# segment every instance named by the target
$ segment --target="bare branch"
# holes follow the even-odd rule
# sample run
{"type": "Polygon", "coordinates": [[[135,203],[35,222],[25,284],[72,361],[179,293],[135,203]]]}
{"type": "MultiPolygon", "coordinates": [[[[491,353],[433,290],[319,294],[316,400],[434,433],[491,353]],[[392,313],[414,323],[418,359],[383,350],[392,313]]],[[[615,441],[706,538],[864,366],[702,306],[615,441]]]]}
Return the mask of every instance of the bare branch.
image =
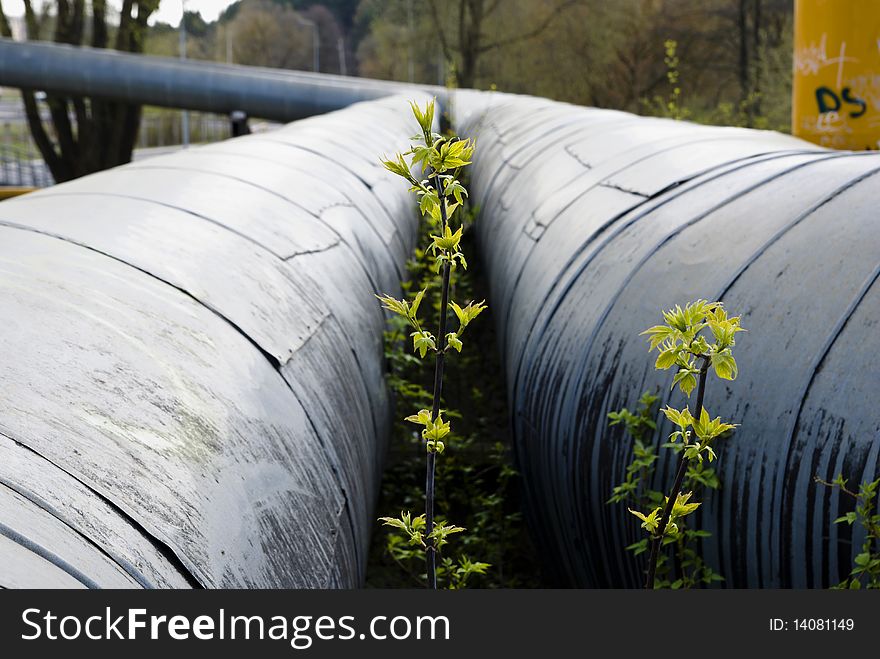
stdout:
{"type": "Polygon", "coordinates": [[[81,44],[83,39],[85,20],[85,0],[74,0],[71,22],[71,34],[77,46],[81,44]]]}
{"type": "Polygon", "coordinates": [[[30,130],[35,142],[51,172],[56,180],[67,180],[71,177],[67,166],[56,150],[42,123],[38,107],[33,90],[22,89],[21,93],[30,130]]]}
{"type": "Polygon", "coordinates": [[[25,10],[26,35],[28,40],[39,40],[40,22],[33,8],[31,0],[24,0],[25,10]]]}
{"type": "Polygon", "coordinates": [[[132,16],[133,0],[124,0],[120,15],[120,21],[117,33],[116,40],[115,49],[122,51],[129,51],[129,47],[131,42],[130,36],[132,20],[132,16]]]}
{"type": "Polygon", "coordinates": [[[96,48],[106,48],[108,43],[108,32],[106,22],[106,0],[93,0],[92,5],[92,46],[96,48]]]}
{"type": "MultiPolygon", "coordinates": [[[[437,7],[437,0],[429,0],[428,5],[431,12],[433,24],[439,40],[445,59],[452,60],[453,58],[452,52],[450,48],[447,36],[444,30],[443,26],[437,7]]],[[[463,11],[463,6],[459,8],[463,11]]]]}
{"type": "Polygon", "coordinates": [[[563,0],[533,29],[515,36],[502,39],[482,45],[478,48],[478,52],[483,53],[498,48],[504,47],[540,36],[552,23],[559,14],[578,3],[580,0],[563,0]]]}
{"type": "Polygon", "coordinates": [[[494,0],[489,6],[483,14],[487,17],[493,14],[500,4],[501,0],[494,0]]]}
{"type": "Polygon", "coordinates": [[[11,28],[2,5],[2,0],[0,0],[0,36],[7,38],[12,38],[11,28]]]}

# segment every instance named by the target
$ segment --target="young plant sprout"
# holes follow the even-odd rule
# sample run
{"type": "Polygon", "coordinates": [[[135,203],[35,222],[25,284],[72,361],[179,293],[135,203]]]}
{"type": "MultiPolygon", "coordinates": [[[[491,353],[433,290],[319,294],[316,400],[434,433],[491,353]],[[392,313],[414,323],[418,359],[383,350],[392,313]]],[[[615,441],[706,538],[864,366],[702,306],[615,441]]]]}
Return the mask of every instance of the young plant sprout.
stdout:
{"type": "MultiPolygon", "coordinates": [[[[658,396],[649,391],[643,394],[635,411],[624,408],[608,414],[609,426],[623,425],[627,435],[632,439],[632,459],[626,470],[625,480],[613,488],[608,504],[624,503],[632,508],[652,510],[663,505],[665,501],[664,493],[651,487],[657,461],[659,457],[653,436],[657,427],[656,423],[658,396]]],[[[709,531],[687,527],[679,521],[679,531],[670,556],[661,555],[658,560],[655,577],[655,588],[688,589],[724,580],[722,576],[713,570],[700,553],[700,543],[711,535],[709,531]]],[[[720,479],[708,462],[690,461],[683,483],[683,489],[697,495],[704,488],[712,490],[720,488],[720,479]]],[[[649,538],[644,538],[626,547],[636,556],[649,551],[649,538]]],[[[675,451],[682,450],[682,443],[665,442],[660,446],[675,451]]]]}
{"type": "Polygon", "coordinates": [[[838,589],[880,589],[880,512],[877,507],[880,502],[880,479],[871,481],[865,480],[860,485],[858,491],[852,489],[840,473],[831,483],[816,476],[815,481],[822,485],[833,488],[838,488],[842,494],[853,500],[855,509],[837,518],[834,523],[861,527],[864,534],[861,550],[854,558],[854,565],[846,579],[833,588],[838,589]]]}
{"type": "MultiPolygon", "coordinates": [[[[733,380],[737,377],[737,365],[732,353],[736,334],[742,331],[739,317],[729,317],[720,302],[699,300],[682,307],[678,306],[663,313],[665,324],[652,327],[641,334],[649,336],[650,351],[658,350],[655,368],[662,370],[677,368],[672,387],[677,387],[688,397],[697,388],[695,414],[689,408],[675,409],[667,405],[662,411],[677,429],[669,436],[669,445],[678,451],[679,457],[673,483],[669,492],[658,505],[644,512],[630,508],[630,512],[638,518],[649,535],[650,550],[645,588],[654,589],[661,547],[679,542],[684,531],[684,520],[701,506],[699,501],[692,501],[693,491],[682,492],[685,476],[697,474],[692,465],[702,466],[704,459],[710,463],[716,459],[715,440],[737,426],[723,421],[718,417],[712,418],[704,404],[707,377],[711,368],[720,379],[733,380]]],[[[653,459],[646,455],[639,468],[652,468],[653,459]]],[[[625,495],[626,489],[615,494],[625,495]]]]}
{"type": "MultiPolygon", "coordinates": [[[[423,359],[434,358],[434,374],[431,407],[406,417],[406,421],[421,426],[426,453],[425,512],[417,517],[403,510],[399,518],[381,517],[384,524],[399,529],[411,545],[423,548],[426,555],[427,587],[437,589],[437,555],[446,543],[449,536],[464,531],[462,527],[434,520],[436,457],[443,453],[452,431],[450,421],[444,420],[441,405],[444,365],[447,353],[451,350],[462,352],[462,337],[467,327],[486,307],[485,303],[471,301],[462,306],[450,299],[450,275],[458,267],[467,268],[467,262],[460,249],[463,227],[454,215],[468,194],[460,179],[463,168],[470,164],[475,148],[473,141],[433,132],[435,105],[433,100],[422,110],[415,102],[410,104],[420,130],[409,150],[383,162],[385,168],[407,180],[416,196],[420,212],[433,230],[426,250],[433,258],[434,270],[440,281],[440,304],[436,335],[425,328],[419,318],[419,309],[428,289],[418,292],[412,300],[399,300],[387,295],[377,295],[384,309],[402,317],[410,325],[413,351],[423,359]],[[458,327],[452,332],[448,326],[450,306],[457,319],[458,327]]],[[[484,570],[487,564],[467,562],[474,573],[484,570]]]]}

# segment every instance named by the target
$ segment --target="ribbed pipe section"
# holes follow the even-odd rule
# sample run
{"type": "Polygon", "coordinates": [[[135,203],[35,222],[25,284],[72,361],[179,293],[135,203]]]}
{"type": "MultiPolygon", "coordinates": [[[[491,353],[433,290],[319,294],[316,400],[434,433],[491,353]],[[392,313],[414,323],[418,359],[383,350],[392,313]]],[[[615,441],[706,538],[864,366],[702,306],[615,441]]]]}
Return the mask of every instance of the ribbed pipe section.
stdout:
{"type": "Polygon", "coordinates": [[[378,166],[378,155],[405,147],[413,130],[403,97],[360,104],[278,130],[159,157],[94,175],[0,204],[0,393],[0,585],[7,587],[353,587],[361,584],[390,413],[384,381],[383,316],[372,293],[398,291],[403,265],[415,241],[416,221],[406,188],[378,166]]]}
{"type": "MultiPolygon", "coordinates": [[[[502,344],[518,459],[525,478],[530,519],[540,540],[547,566],[561,582],[576,586],[640,586],[645,565],[623,549],[643,534],[624,507],[605,505],[613,486],[622,481],[632,447],[619,428],[608,428],[607,413],[623,406],[633,407],[643,390],[659,391],[672,405],[683,405],[682,395],[670,392],[671,373],[657,373],[640,331],[661,321],[660,310],[698,298],[723,300],[748,329],[735,348],[741,374],[736,382],[710,381],[705,404],[712,413],[742,425],[718,451],[722,489],[708,496],[698,523],[713,534],[703,547],[704,557],[727,578],[724,585],[742,587],[824,587],[844,579],[864,538],[831,521],[853,507],[837,491],[816,485],[812,477],[831,478],[841,472],[854,483],[880,475],[880,414],[878,410],[880,299],[880,225],[875,214],[880,181],[880,155],[830,151],[772,132],[703,126],[567,105],[540,99],[463,92],[455,99],[459,133],[477,139],[480,154],[473,167],[472,194],[482,213],[477,228],[502,344]]],[[[653,485],[660,490],[672,483],[672,460],[664,454],[653,485]]],[[[672,432],[664,421],[657,435],[672,432]]]]}

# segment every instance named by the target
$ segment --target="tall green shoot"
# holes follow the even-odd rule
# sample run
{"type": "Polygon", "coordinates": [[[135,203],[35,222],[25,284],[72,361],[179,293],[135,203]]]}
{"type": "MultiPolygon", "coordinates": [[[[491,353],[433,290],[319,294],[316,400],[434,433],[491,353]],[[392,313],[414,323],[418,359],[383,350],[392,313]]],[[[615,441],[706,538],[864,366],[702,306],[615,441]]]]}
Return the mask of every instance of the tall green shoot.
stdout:
{"type": "MultiPolygon", "coordinates": [[[[433,132],[435,105],[433,100],[422,109],[415,103],[410,104],[420,129],[409,150],[383,162],[385,168],[405,179],[416,196],[420,213],[436,233],[430,234],[431,242],[427,247],[434,260],[435,272],[439,279],[441,297],[436,334],[426,330],[419,318],[419,309],[428,289],[419,291],[412,300],[398,300],[387,295],[377,296],[385,309],[404,318],[411,328],[413,350],[421,359],[434,358],[434,372],[431,406],[405,418],[420,427],[426,450],[425,513],[417,516],[403,510],[398,518],[382,517],[384,524],[399,529],[410,544],[424,549],[426,556],[426,579],[428,588],[437,589],[437,556],[451,535],[465,531],[462,527],[435,520],[435,476],[437,456],[443,453],[452,431],[450,422],[443,419],[442,400],[444,364],[449,350],[461,352],[463,348],[462,336],[468,326],[486,307],[485,303],[470,301],[462,306],[450,299],[450,275],[456,267],[467,268],[467,262],[460,248],[463,226],[454,216],[468,194],[460,179],[463,168],[470,164],[476,147],[473,141],[433,132]],[[450,308],[458,320],[458,329],[448,331],[450,308]]],[[[476,572],[485,569],[485,564],[471,563],[469,568],[476,572]]]]}
{"type": "Polygon", "coordinates": [[[672,486],[662,503],[645,512],[630,508],[630,512],[641,520],[641,527],[648,531],[650,548],[645,589],[653,589],[662,547],[678,542],[685,518],[698,510],[700,503],[692,500],[693,491],[682,491],[684,481],[692,463],[713,462],[717,457],[714,448],[715,440],[733,429],[737,424],[724,423],[719,417],[712,419],[704,404],[707,380],[710,367],[720,379],[735,380],[738,368],[732,353],[736,334],[742,331],[739,317],[729,317],[720,302],[699,300],[682,307],[678,306],[663,313],[665,324],[653,326],[641,334],[649,336],[650,351],[659,350],[654,367],[661,370],[677,367],[672,387],[678,387],[687,398],[697,388],[696,411],[693,415],[688,407],[676,410],[668,405],[662,411],[677,429],[669,436],[669,443],[678,447],[679,457],[672,486]]]}

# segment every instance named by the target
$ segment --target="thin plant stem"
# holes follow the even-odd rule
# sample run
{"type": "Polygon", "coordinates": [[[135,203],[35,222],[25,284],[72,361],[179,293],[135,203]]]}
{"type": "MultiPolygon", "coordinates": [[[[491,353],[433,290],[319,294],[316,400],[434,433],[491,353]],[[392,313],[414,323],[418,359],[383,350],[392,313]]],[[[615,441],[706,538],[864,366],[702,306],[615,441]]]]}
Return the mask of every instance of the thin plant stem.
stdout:
{"type": "MultiPolygon", "coordinates": [[[[685,458],[685,450],[680,451],[675,478],[670,496],[668,497],[655,534],[652,541],[648,564],[648,570],[645,588],[649,590],[654,589],[654,584],[659,553],[672,510],[681,490],[689,460],[685,458]]],[[[700,372],[696,409],[697,419],[702,415],[706,381],[710,359],[706,356],[701,356],[704,360],[700,372]]]]}
{"type": "MultiPolygon", "coordinates": [[[[446,343],[446,333],[450,280],[450,261],[444,261],[442,271],[441,299],[437,340],[438,346],[436,353],[432,408],[432,421],[436,421],[440,413],[446,343]]],[[[437,589],[436,568],[436,550],[431,534],[434,527],[434,501],[436,452],[430,451],[427,455],[426,467],[425,512],[426,518],[425,533],[427,540],[426,552],[427,588],[437,589]]],[[[441,220],[441,236],[447,225],[447,212],[445,198],[442,193],[439,174],[435,173],[433,179],[439,200],[441,220]]]]}

